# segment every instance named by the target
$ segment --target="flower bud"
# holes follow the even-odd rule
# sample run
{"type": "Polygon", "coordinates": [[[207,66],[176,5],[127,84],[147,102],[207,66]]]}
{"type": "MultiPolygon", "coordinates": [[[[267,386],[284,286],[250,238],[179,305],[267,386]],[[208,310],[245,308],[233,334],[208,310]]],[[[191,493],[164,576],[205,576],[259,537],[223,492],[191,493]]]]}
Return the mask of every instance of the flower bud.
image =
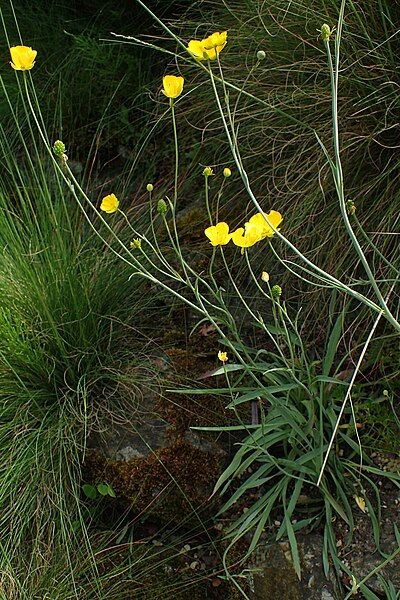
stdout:
{"type": "Polygon", "coordinates": [[[346,203],[346,208],[349,215],[352,216],[355,214],[356,210],[356,206],[353,200],[347,200],[346,203]]]}
{"type": "Polygon", "coordinates": [[[264,271],[263,271],[261,275],[261,277],[262,281],[267,282],[269,282],[270,277],[268,273],[264,271]]]}
{"type": "Polygon", "coordinates": [[[166,203],[164,199],[160,199],[157,203],[157,211],[160,215],[164,216],[167,212],[168,208],[166,203]]]}
{"type": "Polygon", "coordinates": [[[320,33],[322,41],[326,42],[329,41],[330,38],[333,32],[328,24],[323,24],[321,28],[320,33]]]}
{"type": "Polygon", "coordinates": [[[152,192],[154,188],[154,186],[150,183],[148,183],[146,187],[146,189],[148,192],[152,192]]]}
{"type": "Polygon", "coordinates": [[[257,60],[261,61],[265,59],[266,58],[266,54],[265,51],[261,50],[260,49],[257,53],[257,60]]]}
{"type": "Polygon", "coordinates": [[[274,285],[271,289],[271,294],[274,299],[279,299],[282,294],[282,288],[278,285],[274,285]]]}
{"type": "Polygon", "coordinates": [[[141,249],[141,240],[139,238],[135,238],[130,244],[130,248],[135,250],[136,249],[141,249]]]}
{"type": "Polygon", "coordinates": [[[64,155],[65,151],[65,145],[62,141],[58,140],[56,142],[55,140],[53,147],[53,151],[56,156],[61,157],[64,155]]]}
{"type": "Polygon", "coordinates": [[[206,178],[207,177],[214,175],[214,173],[211,167],[205,167],[205,169],[203,170],[203,174],[206,178]]]}
{"type": "Polygon", "coordinates": [[[230,169],[228,168],[224,168],[223,173],[223,174],[225,178],[229,178],[230,177],[232,173],[230,169]]]}

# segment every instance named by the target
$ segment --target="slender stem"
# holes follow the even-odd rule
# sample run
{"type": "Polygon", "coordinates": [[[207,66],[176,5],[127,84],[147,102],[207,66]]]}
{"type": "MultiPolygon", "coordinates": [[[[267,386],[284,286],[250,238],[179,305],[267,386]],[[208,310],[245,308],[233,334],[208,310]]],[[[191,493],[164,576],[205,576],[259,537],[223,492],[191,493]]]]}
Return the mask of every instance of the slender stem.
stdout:
{"type": "Polygon", "coordinates": [[[329,40],[324,42],[327,54],[331,83],[332,107],[333,131],[333,141],[335,160],[335,167],[333,174],[335,180],[342,217],[347,231],[353,246],[361,261],[371,285],[388,321],[390,321],[393,326],[400,331],[400,324],[392,314],[385,301],[363,251],[351,225],[346,208],[343,173],[341,162],[340,153],[339,127],[338,120],[338,83],[339,61],[339,42],[336,43],[336,59],[334,68],[330,47],[329,40]]]}
{"type": "Polygon", "coordinates": [[[177,133],[176,120],[174,106],[174,102],[173,98],[170,98],[170,102],[171,112],[173,127],[174,138],[175,154],[175,161],[174,184],[174,190],[173,203],[175,209],[177,201],[178,193],[178,182],[179,160],[179,155],[178,138],[177,133]]]}
{"type": "MultiPolygon", "coordinates": [[[[308,259],[279,231],[265,218],[268,225],[274,230],[274,234],[280,239],[304,262],[315,271],[321,275],[337,288],[347,293],[368,306],[377,312],[383,311],[378,305],[363,295],[357,292],[316,265],[308,259]]],[[[246,190],[250,197],[254,205],[260,213],[264,213],[252,190],[246,170],[242,166],[241,160],[231,136],[223,111],[221,103],[215,83],[215,78],[210,70],[211,81],[218,106],[232,154],[246,190]]],[[[395,321],[397,329],[400,331],[400,324],[395,321]]]]}

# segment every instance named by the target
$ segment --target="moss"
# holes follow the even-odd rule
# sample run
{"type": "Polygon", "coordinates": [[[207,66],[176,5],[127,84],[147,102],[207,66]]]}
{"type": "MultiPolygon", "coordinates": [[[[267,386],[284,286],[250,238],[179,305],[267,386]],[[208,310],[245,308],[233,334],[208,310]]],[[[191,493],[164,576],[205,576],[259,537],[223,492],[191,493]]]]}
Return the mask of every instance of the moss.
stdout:
{"type": "Polygon", "coordinates": [[[190,518],[201,508],[203,515],[215,511],[215,507],[211,502],[207,503],[213,485],[221,471],[221,457],[199,450],[180,437],[171,446],[150,454],[146,457],[124,461],[110,460],[96,451],[89,454],[85,462],[87,480],[93,482],[106,481],[112,485],[120,502],[130,507],[136,512],[147,512],[156,511],[157,520],[179,522],[184,518],[190,518]]]}

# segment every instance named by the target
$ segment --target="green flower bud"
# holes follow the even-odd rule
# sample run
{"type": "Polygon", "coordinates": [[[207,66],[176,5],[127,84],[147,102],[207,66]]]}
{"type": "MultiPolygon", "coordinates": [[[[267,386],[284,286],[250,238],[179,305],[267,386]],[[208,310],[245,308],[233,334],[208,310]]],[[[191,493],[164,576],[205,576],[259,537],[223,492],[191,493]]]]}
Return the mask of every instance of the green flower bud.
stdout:
{"type": "Polygon", "coordinates": [[[223,174],[225,178],[229,178],[230,177],[232,173],[230,169],[228,168],[224,168],[223,173],[223,174]]]}
{"type": "Polygon", "coordinates": [[[265,51],[261,50],[260,49],[257,53],[257,59],[260,61],[264,60],[266,58],[266,54],[265,51]]]}
{"type": "Polygon", "coordinates": [[[203,174],[206,178],[207,177],[214,175],[214,173],[211,167],[205,167],[205,169],[203,170],[203,174]]]}
{"type": "Polygon", "coordinates": [[[356,211],[356,206],[353,200],[347,200],[346,203],[346,208],[349,215],[354,215],[356,211]]]}
{"type": "Polygon", "coordinates": [[[136,249],[141,249],[141,240],[139,238],[135,238],[130,244],[130,248],[135,250],[136,249]]]}
{"type": "Polygon", "coordinates": [[[146,187],[146,188],[148,192],[152,192],[154,188],[154,186],[150,183],[148,183],[146,187]]]}
{"type": "Polygon", "coordinates": [[[164,199],[160,199],[157,203],[157,210],[160,215],[164,216],[167,212],[168,208],[166,203],[164,199]]]}
{"type": "Polygon", "coordinates": [[[323,24],[320,31],[321,38],[324,42],[329,41],[330,38],[333,32],[328,24],[323,24]]]}
{"type": "Polygon", "coordinates": [[[271,293],[273,298],[275,299],[279,299],[282,294],[282,288],[278,285],[274,285],[271,289],[271,293]]]}
{"type": "Polygon", "coordinates": [[[56,142],[55,140],[53,147],[53,151],[56,156],[61,157],[64,155],[65,151],[65,145],[62,141],[58,140],[56,142]]]}

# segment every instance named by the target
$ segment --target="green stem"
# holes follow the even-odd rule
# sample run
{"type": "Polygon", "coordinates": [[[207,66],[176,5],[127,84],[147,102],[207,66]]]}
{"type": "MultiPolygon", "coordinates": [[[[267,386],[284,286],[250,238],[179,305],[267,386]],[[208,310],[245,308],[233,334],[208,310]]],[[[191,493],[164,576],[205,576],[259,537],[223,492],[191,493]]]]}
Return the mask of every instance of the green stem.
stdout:
{"type": "MultiPolygon", "coordinates": [[[[282,234],[266,219],[267,224],[274,230],[274,234],[280,239],[304,262],[312,269],[329,281],[335,287],[347,293],[371,308],[375,311],[380,313],[382,310],[379,306],[361,294],[353,290],[345,284],[320,268],[307,258],[282,234]]],[[[241,163],[240,156],[237,151],[234,143],[230,134],[229,128],[224,115],[217,89],[215,83],[215,78],[210,70],[211,81],[219,110],[234,160],[240,174],[246,190],[250,197],[254,205],[260,213],[264,213],[251,188],[247,173],[241,163]]],[[[400,331],[400,324],[395,321],[398,330],[400,331]]]]}
{"type": "Polygon", "coordinates": [[[175,161],[174,184],[174,191],[173,202],[174,208],[176,207],[178,192],[178,182],[179,160],[179,155],[178,138],[177,133],[176,120],[174,106],[174,102],[173,98],[170,98],[170,104],[171,112],[173,127],[174,138],[175,154],[175,161]]]}

